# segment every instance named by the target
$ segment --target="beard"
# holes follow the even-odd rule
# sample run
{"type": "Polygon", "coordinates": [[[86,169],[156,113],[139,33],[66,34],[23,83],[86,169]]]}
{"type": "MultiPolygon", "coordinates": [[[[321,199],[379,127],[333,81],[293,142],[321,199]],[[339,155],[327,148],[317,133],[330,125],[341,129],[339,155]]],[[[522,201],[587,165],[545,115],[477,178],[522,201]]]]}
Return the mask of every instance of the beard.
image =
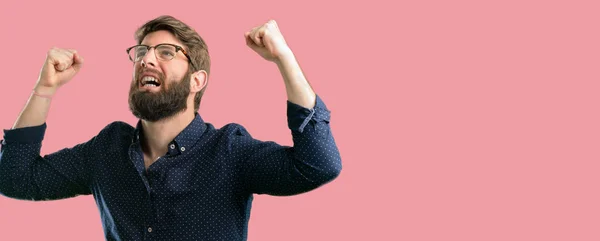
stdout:
{"type": "Polygon", "coordinates": [[[142,69],[139,69],[134,78],[131,84],[129,94],[129,108],[133,115],[140,119],[152,122],[154,122],[171,117],[178,113],[182,112],[187,109],[187,101],[190,91],[190,77],[192,73],[188,71],[184,77],[179,81],[166,81],[164,74],[150,70],[145,70],[157,74],[160,82],[161,83],[159,91],[155,93],[140,89],[140,81],[135,79],[140,77],[142,73],[142,69]]]}

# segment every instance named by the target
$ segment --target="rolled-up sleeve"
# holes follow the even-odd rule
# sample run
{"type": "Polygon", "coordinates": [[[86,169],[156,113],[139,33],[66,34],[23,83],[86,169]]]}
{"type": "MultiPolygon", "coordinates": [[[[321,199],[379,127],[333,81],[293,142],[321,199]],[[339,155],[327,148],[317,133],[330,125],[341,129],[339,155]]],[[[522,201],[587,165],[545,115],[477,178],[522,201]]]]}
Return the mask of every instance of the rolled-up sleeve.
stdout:
{"type": "Polygon", "coordinates": [[[292,132],[293,147],[283,146],[271,141],[262,141],[253,139],[247,131],[241,126],[237,132],[235,140],[236,148],[240,148],[244,154],[245,164],[244,169],[247,185],[251,193],[277,195],[292,195],[307,192],[334,180],[340,173],[342,168],[341,157],[330,128],[330,112],[321,98],[317,94],[315,107],[308,109],[288,101],[287,108],[288,126],[292,132]]]}
{"type": "Polygon", "coordinates": [[[0,194],[12,198],[26,200],[51,200],[67,198],[79,195],[90,194],[89,183],[90,177],[87,153],[94,139],[70,148],[66,148],[41,157],[40,152],[47,125],[43,125],[8,130],[4,130],[4,137],[0,144],[0,194]]]}

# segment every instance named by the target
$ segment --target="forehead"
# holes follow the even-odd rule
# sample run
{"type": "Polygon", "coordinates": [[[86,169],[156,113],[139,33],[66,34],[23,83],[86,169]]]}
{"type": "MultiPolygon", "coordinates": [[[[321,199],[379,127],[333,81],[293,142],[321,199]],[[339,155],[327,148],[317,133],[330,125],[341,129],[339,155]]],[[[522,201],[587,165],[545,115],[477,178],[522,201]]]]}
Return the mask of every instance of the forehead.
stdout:
{"type": "Polygon", "coordinates": [[[160,30],[158,31],[152,32],[146,35],[142,41],[141,44],[152,46],[154,46],[158,44],[165,43],[176,44],[174,45],[182,46],[182,43],[177,40],[174,35],[169,32],[169,31],[164,30],[160,30]]]}

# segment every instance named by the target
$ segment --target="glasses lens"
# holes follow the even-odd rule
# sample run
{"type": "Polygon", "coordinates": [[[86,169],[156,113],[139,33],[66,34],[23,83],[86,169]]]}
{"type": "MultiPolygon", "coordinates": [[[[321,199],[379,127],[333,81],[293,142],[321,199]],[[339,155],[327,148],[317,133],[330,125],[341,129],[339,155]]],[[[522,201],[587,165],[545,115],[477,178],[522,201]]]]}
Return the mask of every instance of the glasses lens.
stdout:
{"type": "Polygon", "coordinates": [[[169,60],[173,59],[176,54],[177,50],[176,47],[169,45],[158,45],[155,50],[157,57],[162,60],[169,60]]]}
{"type": "Polygon", "coordinates": [[[145,56],[147,52],[147,48],[144,46],[137,46],[129,50],[129,52],[128,52],[130,60],[136,62],[140,60],[145,56]]]}

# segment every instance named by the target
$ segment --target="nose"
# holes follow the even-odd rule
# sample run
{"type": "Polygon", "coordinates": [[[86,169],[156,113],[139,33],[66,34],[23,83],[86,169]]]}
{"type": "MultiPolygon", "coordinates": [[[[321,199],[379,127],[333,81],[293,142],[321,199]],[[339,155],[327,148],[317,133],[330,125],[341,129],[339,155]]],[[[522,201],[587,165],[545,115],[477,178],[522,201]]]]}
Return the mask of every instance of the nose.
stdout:
{"type": "Polygon", "coordinates": [[[156,57],[154,53],[154,48],[151,48],[145,55],[141,60],[140,65],[145,68],[149,68],[151,66],[152,68],[156,68],[157,64],[156,61],[157,61],[156,57]]]}

